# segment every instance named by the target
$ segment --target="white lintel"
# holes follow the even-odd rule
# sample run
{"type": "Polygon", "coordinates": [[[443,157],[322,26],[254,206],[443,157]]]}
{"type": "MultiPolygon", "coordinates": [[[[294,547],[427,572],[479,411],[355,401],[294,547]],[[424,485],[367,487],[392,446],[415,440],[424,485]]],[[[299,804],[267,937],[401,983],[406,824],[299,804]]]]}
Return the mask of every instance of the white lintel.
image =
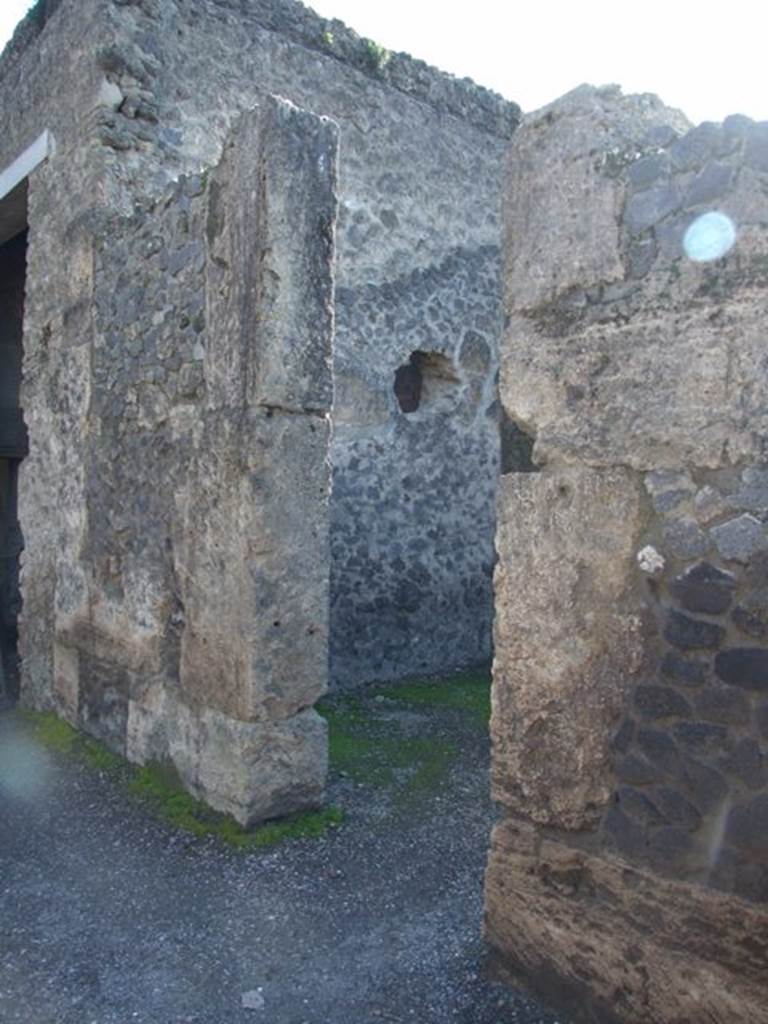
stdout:
{"type": "Polygon", "coordinates": [[[46,129],[22,154],[0,173],[0,201],[6,196],[26,178],[44,161],[54,152],[54,143],[52,134],[46,129]]]}

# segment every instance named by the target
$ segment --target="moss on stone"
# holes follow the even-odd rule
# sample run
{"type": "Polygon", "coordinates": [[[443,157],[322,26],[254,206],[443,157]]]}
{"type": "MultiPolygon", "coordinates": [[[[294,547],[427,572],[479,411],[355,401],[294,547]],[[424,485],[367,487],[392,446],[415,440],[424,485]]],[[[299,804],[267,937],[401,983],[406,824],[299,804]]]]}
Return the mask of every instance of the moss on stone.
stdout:
{"type": "Polygon", "coordinates": [[[214,811],[182,789],[176,772],[172,765],[164,762],[154,762],[141,767],[129,784],[129,790],[149,804],[158,816],[169,823],[198,837],[212,836],[233,847],[242,850],[267,847],[289,839],[322,837],[329,828],[337,827],[343,822],[343,814],[338,808],[332,807],[297,814],[263,824],[253,829],[245,829],[231,817],[214,811]]]}
{"type": "Polygon", "coordinates": [[[74,757],[90,769],[113,774],[128,793],[144,802],[154,815],[171,825],[201,838],[211,836],[240,850],[262,848],[290,839],[321,837],[330,828],[337,827],[343,822],[343,814],[338,808],[330,807],[294,815],[246,830],[231,817],[215,811],[185,791],[175,768],[170,762],[153,762],[140,767],[133,766],[96,740],[81,733],[52,713],[24,711],[20,715],[29,724],[35,741],[53,752],[74,757]]]}

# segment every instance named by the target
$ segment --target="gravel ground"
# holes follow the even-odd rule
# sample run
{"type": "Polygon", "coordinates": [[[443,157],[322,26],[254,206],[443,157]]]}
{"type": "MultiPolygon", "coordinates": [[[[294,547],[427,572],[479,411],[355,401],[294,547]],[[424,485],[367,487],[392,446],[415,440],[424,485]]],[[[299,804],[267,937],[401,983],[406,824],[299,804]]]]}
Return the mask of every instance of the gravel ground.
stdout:
{"type": "Polygon", "coordinates": [[[374,720],[372,742],[392,732],[449,745],[457,754],[424,785],[414,786],[414,769],[401,766],[363,782],[337,766],[330,780],[329,801],[345,810],[345,824],[321,838],[286,841],[275,847],[243,853],[212,838],[196,838],[164,823],[114,777],[37,745],[17,712],[0,713],[0,1020],[5,1024],[335,1024],[567,1024],[487,979],[480,931],[483,871],[493,811],[487,796],[487,732],[461,710],[412,708],[370,693],[356,707],[374,720]]]}

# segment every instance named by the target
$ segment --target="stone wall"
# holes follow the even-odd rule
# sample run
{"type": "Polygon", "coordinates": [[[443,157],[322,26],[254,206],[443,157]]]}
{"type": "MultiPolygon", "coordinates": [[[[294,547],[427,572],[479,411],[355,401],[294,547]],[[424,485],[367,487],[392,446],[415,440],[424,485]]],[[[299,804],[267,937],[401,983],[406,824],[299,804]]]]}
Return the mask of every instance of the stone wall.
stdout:
{"type": "Polygon", "coordinates": [[[493,786],[506,815],[495,832],[487,877],[487,935],[510,976],[534,988],[575,1020],[649,1022],[752,1021],[764,1018],[768,919],[768,772],[766,766],[768,472],[765,445],[764,305],[768,280],[768,126],[737,117],[692,129],[652,97],[622,97],[618,91],[583,88],[526,121],[511,147],[506,215],[508,328],[502,354],[501,395],[507,416],[534,437],[538,473],[505,475],[500,492],[493,725],[493,786]]]}
{"type": "Polygon", "coordinates": [[[490,657],[491,641],[494,498],[499,456],[498,425],[493,395],[501,320],[498,228],[502,155],[519,116],[516,107],[466,81],[457,81],[401,54],[387,54],[336,22],[327,22],[292,0],[211,0],[117,3],[108,5],[115,43],[100,58],[114,95],[113,110],[101,112],[116,203],[130,205],[132,195],[161,191],[168,179],[217,161],[230,124],[267,92],[277,94],[338,122],[340,130],[339,224],[335,326],[335,427],[333,441],[331,679],[345,685],[421,671],[441,671],[490,657]],[[459,380],[454,408],[409,419],[400,413],[393,391],[396,370],[421,350],[448,356],[459,380]],[[462,348],[475,340],[487,351],[481,371],[460,366],[462,348]]]}
{"type": "Polygon", "coordinates": [[[381,49],[289,0],[187,2],[183,0],[47,0],[29,15],[0,60],[1,162],[6,167],[44,130],[50,130],[55,150],[27,181],[29,237],[22,402],[30,434],[30,455],[22,466],[19,501],[26,546],[22,566],[23,700],[36,707],[52,707],[134,759],[171,755],[189,787],[245,820],[318,799],[324,762],[318,721],[307,711],[324,686],[328,560],[323,473],[330,391],[329,366],[307,356],[311,341],[328,353],[331,319],[335,315],[337,412],[333,592],[332,665],[340,683],[455,666],[489,655],[493,504],[499,441],[494,385],[500,322],[497,217],[500,154],[518,119],[518,108],[483,90],[381,49]],[[319,159],[313,175],[294,152],[281,168],[258,143],[249,144],[254,182],[239,171],[240,203],[229,223],[251,213],[267,233],[252,240],[227,227],[227,255],[209,234],[219,215],[219,164],[250,111],[267,108],[273,92],[341,122],[336,309],[306,282],[312,268],[327,283],[330,222],[325,205],[333,174],[329,124],[321,146],[302,114],[292,113],[319,159]],[[301,766],[297,797],[251,804],[253,779],[204,777],[203,763],[221,765],[248,745],[256,763],[258,742],[231,723],[292,722],[302,715],[313,764],[301,766]],[[422,410],[403,414],[393,391],[396,371],[416,353],[449,366],[452,399],[435,407],[426,383],[422,410]],[[265,205],[256,214],[247,207],[260,174],[265,205]],[[284,513],[280,543],[268,541],[276,508],[284,513]],[[204,724],[220,748],[200,750],[204,724]],[[261,316],[261,335],[252,338],[246,323],[261,316]]]}
{"type": "Polygon", "coordinates": [[[130,148],[115,135],[116,67],[141,78],[142,67],[124,70],[111,5],[95,5],[90,24],[76,4],[53,5],[39,35],[22,29],[0,64],[6,165],[44,129],[51,130],[56,150],[28,179],[28,263],[22,401],[30,437],[30,454],[21,467],[20,515],[25,537],[22,571],[23,701],[55,710],[133,760],[169,758],[190,790],[245,822],[316,804],[322,799],[326,757],[325,726],[310,708],[327,682],[329,431],[337,132],[329,122],[263,96],[258,109],[232,120],[219,166],[196,176],[160,175],[150,181],[129,180],[126,155],[152,146],[150,105],[130,109],[130,148]]]}
{"type": "Polygon", "coordinates": [[[317,804],[322,798],[326,759],[324,722],[310,709],[326,687],[328,592],[327,456],[331,389],[331,287],[336,137],[331,124],[274,100],[238,124],[221,166],[207,176],[180,179],[163,199],[146,205],[127,220],[109,220],[98,231],[94,247],[95,322],[86,465],[87,524],[80,558],[87,590],[59,591],[54,693],[69,718],[137,762],[170,757],[188,788],[244,822],[317,804]]]}

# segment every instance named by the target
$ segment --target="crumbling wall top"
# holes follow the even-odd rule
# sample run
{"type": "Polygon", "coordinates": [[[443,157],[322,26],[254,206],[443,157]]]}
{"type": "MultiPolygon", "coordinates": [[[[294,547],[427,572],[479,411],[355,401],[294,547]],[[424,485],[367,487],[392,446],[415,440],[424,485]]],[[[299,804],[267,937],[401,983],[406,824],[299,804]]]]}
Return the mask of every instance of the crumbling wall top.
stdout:
{"type": "MultiPolygon", "coordinates": [[[[462,119],[483,131],[505,138],[511,136],[520,121],[521,111],[517,105],[466,78],[458,79],[404,53],[392,53],[371,40],[360,36],[337,19],[325,19],[297,0],[199,0],[215,10],[237,13],[243,20],[279,34],[296,44],[351,66],[372,78],[430,105],[439,111],[462,119]]],[[[39,0],[19,25],[0,57],[0,84],[24,52],[34,45],[57,9],[71,0],[39,0]]],[[[154,14],[164,5],[175,6],[178,0],[108,0],[119,6],[139,6],[154,14]]]]}

